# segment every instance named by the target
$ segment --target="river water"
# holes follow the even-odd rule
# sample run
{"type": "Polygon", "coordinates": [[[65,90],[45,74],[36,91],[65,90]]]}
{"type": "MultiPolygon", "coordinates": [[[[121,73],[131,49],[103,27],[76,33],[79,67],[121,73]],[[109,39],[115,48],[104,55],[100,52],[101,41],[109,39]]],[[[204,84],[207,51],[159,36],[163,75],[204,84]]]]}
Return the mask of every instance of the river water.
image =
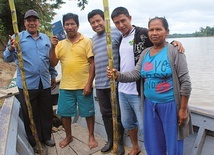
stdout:
{"type": "MultiPolygon", "coordinates": [[[[214,37],[198,37],[194,38],[171,38],[167,40],[170,42],[174,40],[180,41],[183,45],[185,49],[185,54],[187,58],[190,75],[192,83],[192,93],[189,102],[189,104],[203,109],[211,111],[214,115],[214,61],[214,37]]],[[[59,65],[58,66],[59,74],[61,73],[59,65]]]]}
{"type": "Polygon", "coordinates": [[[168,39],[168,41],[175,40],[180,41],[183,45],[185,49],[185,53],[187,58],[189,71],[190,71],[190,75],[192,83],[192,93],[189,102],[190,105],[194,105],[194,106],[214,112],[214,59],[214,37],[198,37],[194,38],[178,38],[168,39]]]}
{"type": "MultiPolygon", "coordinates": [[[[180,41],[183,45],[185,49],[185,54],[187,58],[189,71],[190,71],[190,75],[192,84],[192,91],[191,96],[189,102],[189,104],[194,106],[200,108],[211,111],[214,115],[214,61],[214,37],[198,37],[194,38],[171,38],[167,40],[170,42],[174,40],[180,41]]],[[[57,65],[57,70],[61,73],[60,65],[57,65]]]]}

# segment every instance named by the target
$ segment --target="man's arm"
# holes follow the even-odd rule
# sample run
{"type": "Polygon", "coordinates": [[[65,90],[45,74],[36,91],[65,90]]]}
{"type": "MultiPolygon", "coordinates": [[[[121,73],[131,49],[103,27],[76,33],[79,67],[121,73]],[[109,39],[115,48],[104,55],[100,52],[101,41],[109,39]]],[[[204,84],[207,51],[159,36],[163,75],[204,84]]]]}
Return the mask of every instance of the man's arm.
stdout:
{"type": "Polygon", "coordinates": [[[50,58],[50,63],[52,67],[55,67],[58,63],[59,59],[57,59],[55,51],[56,46],[58,43],[58,38],[54,36],[52,37],[51,38],[51,43],[52,47],[51,45],[50,58]]]}
{"type": "Polygon", "coordinates": [[[181,42],[174,40],[171,42],[172,45],[176,47],[177,45],[178,47],[178,51],[182,53],[186,52],[185,51],[185,50],[181,42]]]}
{"type": "Polygon", "coordinates": [[[51,77],[51,87],[53,90],[56,86],[56,78],[58,74],[58,73],[55,68],[50,66],[49,69],[49,70],[51,77]]]}
{"type": "Polygon", "coordinates": [[[10,35],[9,34],[9,39],[8,44],[4,52],[3,51],[4,61],[7,62],[11,62],[15,61],[15,60],[17,57],[17,53],[14,52],[15,50],[16,43],[14,38],[10,35]]]}
{"type": "Polygon", "coordinates": [[[95,70],[94,61],[94,57],[90,57],[89,59],[88,57],[89,64],[90,62],[89,76],[88,80],[83,92],[83,95],[88,95],[92,92],[92,88],[93,82],[95,75],[95,70]]]}

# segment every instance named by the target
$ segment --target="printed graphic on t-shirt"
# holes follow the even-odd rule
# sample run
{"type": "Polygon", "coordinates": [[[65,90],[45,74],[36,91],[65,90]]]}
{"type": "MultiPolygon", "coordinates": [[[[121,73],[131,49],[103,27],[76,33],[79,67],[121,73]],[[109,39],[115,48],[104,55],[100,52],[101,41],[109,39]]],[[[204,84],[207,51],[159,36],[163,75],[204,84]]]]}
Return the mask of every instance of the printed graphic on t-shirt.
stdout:
{"type": "Polygon", "coordinates": [[[174,98],[173,91],[172,74],[172,70],[166,53],[166,49],[164,49],[157,54],[153,56],[150,56],[148,52],[142,64],[141,76],[145,79],[144,86],[144,93],[146,97],[150,99],[155,100],[155,102],[161,102],[165,100],[166,98],[170,100],[173,98],[174,98]]]}

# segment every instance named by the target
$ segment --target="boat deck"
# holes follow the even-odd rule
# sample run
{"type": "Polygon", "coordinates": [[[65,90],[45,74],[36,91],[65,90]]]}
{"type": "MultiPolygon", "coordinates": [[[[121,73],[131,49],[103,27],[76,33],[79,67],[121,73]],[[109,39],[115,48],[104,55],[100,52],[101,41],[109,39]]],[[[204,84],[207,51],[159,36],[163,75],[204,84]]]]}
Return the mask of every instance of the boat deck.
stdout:
{"type": "MultiPolygon", "coordinates": [[[[98,147],[91,149],[90,150],[87,144],[88,144],[88,133],[86,128],[81,126],[80,124],[74,123],[72,126],[73,141],[67,146],[64,148],[60,148],[58,144],[65,136],[64,128],[58,131],[52,133],[52,137],[55,141],[56,142],[56,146],[54,147],[50,147],[46,146],[45,153],[45,155],[103,155],[100,151],[102,147],[103,147],[105,143],[105,139],[103,139],[100,135],[96,134],[95,133],[95,137],[98,143],[98,147]]],[[[192,145],[196,139],[197,135],[197,133],[196,133],[192,135],[185,139],[184,144],[184,155],[213,155],[213,151],[214,151],[213,145],[214,137],[209,135],[205,136],[206,141],[204,142],[202,151],[199,153],[193,153],[193,147],[198,147],[192,145]]],[[[125,155],[126,155],[130,152],[131,148],[126,146],[125,147],[125,155]]],[[[145,150],[142,149],[140,154],[138,155],[146,155],[145,150]]],[[[113,151],[112,151],[104,155],[113,155],[113,151]]]]}
{"type": "MultiPolygon", "coordinates": [[[[29,143],[28,143],[26,135],[24,131],[24,125],[19,115],[19,110],[20,108],[18,100],[13,96],[16,93],[7,93],[6,98],[3,105],[0,109],[0,155],[34,155],[33,150],[29,143]]],[[[66,147],[62,149],[58,145],[61,140],[65,137],[65,133],[63,129],[52,133],[52,137],[56,143],[56,147],[46,147],[44,153],[48,155],[101,155],[100,149],[104,146],[106,137],[105,131],[101,115],[99,110],[99,106],[97,102],[95,96],[95,131],[96,135],[95,137],[98,142],[98,147],[91,149],[88,148],[88,133],[86,127],[85,119],[80,117],[73,119],[72,130],[73,137],[73,141],[66,147]]],[[[196,107],[191,107],[191,114],[194,127],[196,127],[195,134],[191,135],[185,139],[184,144],[184,155],[213,155],[214,149],[213,145],[214,143],[214,112],[207,110],[203,110],[196,107]]],[[[131,144],[130,139],[128,136],[127,131],[125,131],[124,138],[124,142],[126,151],[125,155],[130,152],[130,148],[131,144]]],[[[144,143],[142,140],[143,135],[139,134],[138,142],[141,148],[142,154],[146,154],[145,152],[144,143]]],[[[112,155],[113,153],[111,152],[105,155],[112,155]]]]}
{"type": "MultiPolygon", "coordinates": [[[[87,129],[76,123],[74,123],[73,125],[72,123],[72,128],[73,140],[69,145],[64,148],[60,148],[58,144],[59,144],[60,141],[64,139],[65,135],[64,129],[62,129],[56,132],[53,132],[53,139],[54,139],[56,143],[55,147],[45,147],[45,154],[48,155],[101,155],[102,153],[100,152],[101,148],[105,145],[105,140],[100,136],[96,134],[95,137],[98,143],[98,145],[96,148],[90,149],[89,148],[87,144],[88,144],[88,134],[87,129]]],[[[130,152],[131,148],[126,146],[125,147],[125,154],[127,154],[130,152]]],[[[113,155],[113,154],[112,150],[110,153],[104,154],[107,155],[113,155]]],[[[143,153],[140,153],[140,155],[143,155],[143,153]]]]}

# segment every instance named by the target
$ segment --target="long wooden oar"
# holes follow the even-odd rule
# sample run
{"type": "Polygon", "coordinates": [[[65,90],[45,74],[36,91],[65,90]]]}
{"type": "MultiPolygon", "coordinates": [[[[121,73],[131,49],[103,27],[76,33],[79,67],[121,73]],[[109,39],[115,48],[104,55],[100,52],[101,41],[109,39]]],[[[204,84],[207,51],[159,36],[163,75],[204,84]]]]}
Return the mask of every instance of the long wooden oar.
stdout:
{"type": "Polygon", "coordinates": [[[33,118],[32,108],[30,103],[29,94],[27,88],[25,75],[24,70],[24,65],[23,61],[21,48],[20,43],[19,30],[18,32],[17,17],[16,12],[15,5],[13,0],[9,0],[10,9],[11,11],[12,21],[15,37],[16,42],[17,44],[18,58],[19,64],[21,75],[23,88],[24,96],[26,104],[28,110],[29,118],[31,126],[31,130],[36,142],[37,147],[38,145],[39,153],[41,155],[45,154],[43,153],[41,144],[39,140],[36,128],[33,118]]]}

